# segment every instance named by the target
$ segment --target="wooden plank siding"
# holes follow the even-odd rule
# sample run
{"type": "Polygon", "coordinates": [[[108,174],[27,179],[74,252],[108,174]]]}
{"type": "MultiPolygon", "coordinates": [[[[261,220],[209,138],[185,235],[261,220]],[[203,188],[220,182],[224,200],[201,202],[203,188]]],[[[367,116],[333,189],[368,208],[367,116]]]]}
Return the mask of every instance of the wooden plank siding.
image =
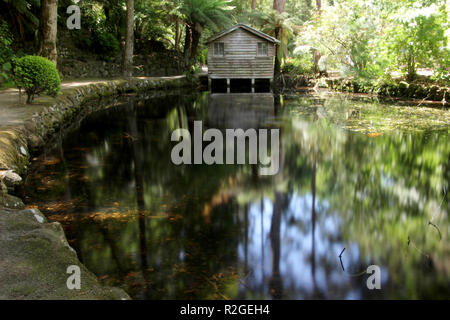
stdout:
{"type": "Polygon", "coordinates": [[[273,79],[274,66],[275,44],[240,28],[239,28],[209,43],[208,48],[208,74],[211,79],[264,78],[269,79],[273,79]],[[214,56],[214,43],[224,42],[224,56],[214,56]],[[267,56],[257,56],[258,44],[262,42],[267,43],[268,52],[267,56]]]}

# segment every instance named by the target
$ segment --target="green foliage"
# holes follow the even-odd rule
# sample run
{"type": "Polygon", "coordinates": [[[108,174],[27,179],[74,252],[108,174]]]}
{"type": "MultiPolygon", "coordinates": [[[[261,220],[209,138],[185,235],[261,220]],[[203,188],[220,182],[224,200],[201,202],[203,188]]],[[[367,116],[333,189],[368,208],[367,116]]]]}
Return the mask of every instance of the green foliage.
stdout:
{"type": "Polygon", "coordinates": [[[14,57],[14,53],[10,46],[12,42],[12,36],[9,30],[8,26],[6,22],[2,22],[0,25],[0,82],[6,81],[10,80],[11,75],[12,61],[14,57]]]}
{"type": "Polygon", "coordinates": [[[280,60],[286,57],[288,52],[288,45],[293,39],[294,35],[294,31],[297,27],[298,20],[295,16],[291,16],[288,12],[278,13],[278,11],[271,9],[266,9],[266,10],[255,12],[250,15],[252,20],[257,28],[266,33],[270,35],[275,37],[275,30],[279,29],[281,33],[277,36],[280,41],[279,57],[280,60]]]}
{"type": "Polygon", "coordinates": [[[292,58],[287,58],[284,62],[282,66],[282,72],[286,74],[297,75],[314,75],[314,70],[313,57],[311,53],[307,53],[298,57],[292,58]]]}
{"type": "Polygon", "coordinates": [[[359,77],[371,79],[381,79],[388,80],[395,74],[406,75],[409,80],[414,79],[418,68],[431,68],[444,75],[450,67],[448,41],[449,34],[448,9],[444,0],[417,1],[407,0],[381,1],[344,0],[331,5],[324,3],[320,14],[316,14],[311,20],[304,24],[302,30],[297,39],[298,45],[308,45],[314,48],[327,59],[327,65],[329,69],[340,70],[342,75],[359,77]]]}
{"type": "Polygon", "coordinates": [[[83,30],[76,30],[72,32],[72,37],[79,48],[96,54],[100,56],[101,58],[106,60],[111,57],[115,57],[118,53],[120,49],[120,44],[116,37],[112,34],[108,32],[102,30],[98,30],[94,32],[90,33],[83,30]]]}
{"type": "Polygon", "coordinates": [[[60,89],[60,78],[55,65],[48,59],[38,56],[25,56],[15,61],[14,73],[16,85],[20,88],[24,88],[28,96],[27,103],[31,103],[34,98],[34,95],[38,95],[42,93],[53,96],[57,95],[60,89]]]}
{"type": "Polygon", "coordinates": [[[444,68],[450,66],[448,57],[450,52],[447,46],[447,39],[445,35],[446,27],[448,27],[447,15],[445,9],[445,1],[440,0],[423,2],[413,1],[399,1],[397,10],[393,14],[388,16],[387,21],[390,23],[387,29],[385,43],[390,54],[390,61],[396,65],[400,66],[400,71],[404,72],[411,81],[415,78],[418,67],[444,68]]]}
{"type": "MultiPolygon", "coordinates": [[[[312,62],[316,71],[339,71],[342,76],[387,82],[398,77],[412,82],[422,67],[433,71],[432,80],[444,85],[449,84],[450,56],[450,25],[448,19],[450,8],[447,0],[359,0],[321,1],[321,10],[317,9],[317,1],[305,0],[286,0],[284,13],[274,10],[274,0],[135,0],[135,17],[134,22],[135,52],[163,51],[168,48],[179,50],[184,43],[185,65],[202,64],[206,62],[206,49],[203,39],[237,22],[247,23],[272,36],[277,32],[281,43],[278,52],[279,61],[289,73],[296,71],[308,74],[312,62]],[[309,47],[309,53],[299,55],[297,48],[309,47]],[[296,58],[288,63],[283,60],[288,57],[296,58]],[[303,61],[295,66],[297,60],[303,61]]],[[[71,34],[77,46],[83,50],[95,53],[104,60],[117,55],[125,34],[126,8],[124,0],[93,0],[79,2],[82,14],[82,30],[73,30],[71,34]]],[[[5,19],[8,23],[0,23],[0,78],[7,78],[12,54],[11,43],[3,25],[7,25],[17,39],[35,39],[37,35],[40,0],[0,0],[0,17],[5,19]]],[[[65,8],[74,1],[68,0],[59,0],[59,26],[64,23],[65,8]]]]}
{"type": "Polygon", "coordinates": [[[231,11],[235,8],[229,4],[231,4],[232,0],[182,0],[176,10],[175,10],[177,17],[183,20],[185,25],[185,41],[184,45],[185,65],[189,68],[195,63],[198,57],[198,50],[200,43],[200,39],[206,28],[217,32],[220,28],[232,23],[231,16],[231,11]]]}
{"type": "Polygon", "coordinates": [[[181,4],[178,8],[179,14],[184,18],[185,22],[197,29],[198,32],[202,32],[206,26],[218,31],[221,26],[231,22],[230,17],[231,12],[234,8],[231,4],[232,0],[183,0],[181,4]]]}
{"type": "Polygon", "coordinates": [[[120,46],[119,41],[110,33],[103,31],[99,31],[95,33],[94,37],[94,41],[92,45],[92,47],[93,51],[103,56],[114,56],[118,53],[120,46]]]}
{"type": "Polygon", "coordinates": [[[176,27],[175,23],[179,15],[176,9],[179,4],[180,0],[142,0],[138,1],[135,1],[135,30],[136,50],[148,52],[148,47],[152,48],[157,43],[159,43],[159,52],[162,49],[173,46],[175,43],[175,39],[176,27]],[[162,43],[165,48],[160,48],[162,43]]]}
{"type": "Polygon", "coordinates": [[[208,48],[206,47],[205,47],[200,51],[199,55],[198,60],[201,64],[202,65],[206,65],[207,63],[208,48]]]}
{"type": "Polygon", "coordinates": [[[79,4],[82,12],[82,30],[71,30],[71,35],[78,47],[83,50],[88,51],[100,56],[100,58],[106,60],[117,55],[120,49],[120,43],[118,39],[122,36],[122,23],[126,12],[122,6],[120,6],[118,1],[93,1],[79,4]]]}
{"type": "Polygon", "coordinates": [[[39,16],[40,0],[0,0],[0,11],[8,12],[7,16],[6,13],[4,16],[14,29],[14,30],[23,40],[27,34],[33,36],[37,35],[37,31],[39,24],[39,16]]]}

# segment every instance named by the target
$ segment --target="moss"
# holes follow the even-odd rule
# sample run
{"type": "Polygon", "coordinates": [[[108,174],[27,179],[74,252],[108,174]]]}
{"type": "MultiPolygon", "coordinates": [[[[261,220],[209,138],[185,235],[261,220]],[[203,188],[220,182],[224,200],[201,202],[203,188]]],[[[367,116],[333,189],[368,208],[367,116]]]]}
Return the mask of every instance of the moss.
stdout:
{"type": "Polygon", "coordinates": [[[22,209],[26,208],[21,199],[11,195],[5,194],[2,192],[0,192],[0,208],[22,209]]]}
{"type": "Polygon", "coordinates": [[[39,223],[34,216],[38,210],[0,210],[0,226],[3,236],[0,240],[0,254],[2,258],[0,269],[8,271],[0,273],[0,299],[7,299],[129,299],[128,295],[121,290],[101,286],[94,275],[83,266],[78,259],[75,252],[69,247],[61,227],[58,223],[39,223]],[[66,283],[68,276],[66,268],[71,265],[76,265],[80,267],[81,273],[81,290],[68,290],[66,283]]]}

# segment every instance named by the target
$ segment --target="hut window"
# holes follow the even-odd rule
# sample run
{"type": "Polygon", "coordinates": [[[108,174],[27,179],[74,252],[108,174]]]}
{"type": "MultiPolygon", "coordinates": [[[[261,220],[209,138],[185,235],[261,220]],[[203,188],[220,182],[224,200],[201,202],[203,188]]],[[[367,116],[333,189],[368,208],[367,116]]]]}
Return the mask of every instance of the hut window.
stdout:
{"type": "Polygon", "coordinates": [[[263,42],[259,42],[258,45],[258,50],[257,54],[260,56],[267,56],[268,54],[268,50],[267,43],[263,42]]]}
{"type": "Polygon", "coordinates": [[[224,54],[224,43],[222,42],[217,42],[219,43],[214,43],[214,55],[217,56],[223,56],[224,54]]]}

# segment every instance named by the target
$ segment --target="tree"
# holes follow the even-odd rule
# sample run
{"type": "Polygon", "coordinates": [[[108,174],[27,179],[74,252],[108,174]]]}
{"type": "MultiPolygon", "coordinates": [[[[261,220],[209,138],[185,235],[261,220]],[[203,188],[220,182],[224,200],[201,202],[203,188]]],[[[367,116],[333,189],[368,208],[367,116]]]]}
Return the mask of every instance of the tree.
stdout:
{"type": "Polygon", "coordinates": [[[318,11],[320,12],[322,5],[322,1],[320,0],[316,0],[316,6],[318,11]]]}
{"type": "MultiPolygon", "coordinates": [[[[251,3],[251,10],[252,14],[254,14],[256,7],[256,0],[252,0],[251,3]]],[[[254,26],[254,23],[253,18],[251,22],[252,26],[254,26]]]]}
{"type": "Polygon", "coordinates": [[[56,45],[57,35],[57,16],[58,0],[42,0],[41,5],[41,13],[39,33],[40,35],[39,40],[39,49],[38,54],[52,61],[56,66],[57,62],[57,49],[56,45]]]}
{"type": "Polygon", "coordinates": [[[416,76],[418,67],[429,67],[439,69],[449,67],[449,55],[447,39],[445,33],[448,27],[445,1],[440,0],[436,0],[429,3],[425,2],[420,4],[414,1],[410,1],[400,2],[393,14],[389,15],[388,21],[391,23],[387,30],[387,36],[385,42],[392,56],[388,58],[394,66],[401,66],[406,75],[407,80],[414,80],[416,76]]]}
{"type": "Polygon", "coordinates": [[[40,1],[16,0],[0,0],[0,12],[5,13],[5,15],[1,17],[8,21],[7,12],[9,16],[9,29],[19,35],[22,40],[25,40],[27,34],[31,35],[32,33],[34,39],[34,31],[39,28],[39,13],[40,1]]]}
{"type": "MultiPolygon", "coordinates": [[[[275,57],[274,76],[276,82],[277,82],[280,76],[281,72],[281,67],[280,56],[281,54],[280,45],[276,45],[276,53],[275,57]]],[[[273,9],[277,11],[279,13],[277,14],[282,14],[285,10],[286,0],[274,0],[273,5],[273,9]]],[[[280,40],[282,36],[283,30],[282,26],[278,23],[275,28],[275,38],[280,40]]]]}
{"type": "Polygon", "coordinates": [[[133,63],[134,39],[134,0],[127,0],[126,4],[127,8],[126,32],[125,46],[124,55],[124,60],[123,64],[124,74],[125,77],[131,77],[133,72],[132,73],[133,63]]]}
{"type": "Polygon", "coordinates": [[[197,54],[200,38],[205,27],[209,27],[216,31],[222,26],[230,22],[230,11],[235,7],[230,6],[231,0],[184,0],[179,9],[180,12],[184,18],[184,22],[186,27],[184,53],[186,66],[192,66],[195,60],[197,54]]]}

